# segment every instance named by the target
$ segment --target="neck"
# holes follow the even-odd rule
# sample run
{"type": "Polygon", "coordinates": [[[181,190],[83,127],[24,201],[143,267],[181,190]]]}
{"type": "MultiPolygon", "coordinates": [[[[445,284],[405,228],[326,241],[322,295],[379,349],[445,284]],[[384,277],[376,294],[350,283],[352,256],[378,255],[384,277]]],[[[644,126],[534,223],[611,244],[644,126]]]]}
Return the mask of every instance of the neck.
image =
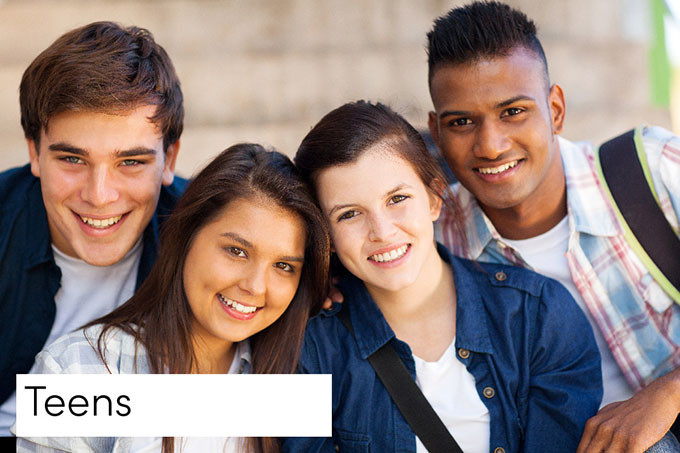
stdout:
{"type": "Polygon", "coordinates": [[[531,238],[547,232],[557,225],[567,214],[566,193],[565,189],[547,212],[538,212],[529,206],[515,207],[503,210],[494,210],[482,208],[491,221],[498,232],[503,238],[514,240],[518,240],[531,238]]]}
{"type": "Polygon", "coordinates": [[[456,310],[455,287],[451,268],[439,256],[433,243],[432,250],[416,281],[408,287],[393,291],[367,286],[369,292],[397,337],[409,344],[414,354],[426,360],[435,361],[441,356],[455,336],[455,314],[456,310]]]}

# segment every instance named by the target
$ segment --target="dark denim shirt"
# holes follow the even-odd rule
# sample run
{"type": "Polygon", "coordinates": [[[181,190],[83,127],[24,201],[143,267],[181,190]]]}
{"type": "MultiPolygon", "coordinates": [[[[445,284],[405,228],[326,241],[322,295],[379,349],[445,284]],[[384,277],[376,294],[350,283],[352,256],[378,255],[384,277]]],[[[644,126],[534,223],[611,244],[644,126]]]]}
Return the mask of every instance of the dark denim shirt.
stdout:
{"type": "MultiPolygon", "coordinates": [[[[44,347],[55,318],[56,308],[54,297],[60,286],[61,272],[54,260],[46,213],[43,202],[39,179],[31,174],[29,165],[0,172],[0,405],[15,391],[15,375],[29,372],[36,355],[44,347]]],[[[155,213],[143,234],[143,248],[138,271],[136,286],[138,287],[148,274],[155,261],[157,253],[159,224],[172,210],[186,185],[186,180],[176,177],[172,185],[167,187],[163,186],[155,213]]]]}
{"type": "MultiPolygon", "coordinates": [[[[588,321],[567,290],[557,282],[525,269],[496,264],[476,263],[452,256],[440,245],[439,253],[453,270],[457,298],[455,343],[457,357],[474,377],[478,395],[490,412],[490,451],[516,452],[575,451],[587,419],[597,412],[602,396],[602,384],[599,353],[588,321]]],[[[332,374],[333,438],[288,438],[283,440],[283,450],[289,452],[339,451],[364,452],[416,452],[415,437],[366,358],[390,340],[415,379],[415,365],[409,345],[397,339],[361,281],[351,276],[339,283],[346,302],[311,319],[308,324],[299,367],[299,372],[332,374]],[[341,310],[349,310],[356,340],[343,326],[336,315],[341,310]]]]}

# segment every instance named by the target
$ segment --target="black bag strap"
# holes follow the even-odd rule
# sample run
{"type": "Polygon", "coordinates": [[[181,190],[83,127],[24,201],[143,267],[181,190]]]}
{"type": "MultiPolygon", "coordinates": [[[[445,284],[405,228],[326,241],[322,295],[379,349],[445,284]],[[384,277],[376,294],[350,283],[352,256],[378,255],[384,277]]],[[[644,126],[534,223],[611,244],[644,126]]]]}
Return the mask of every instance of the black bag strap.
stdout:
{"type": "Polygon", "coordinates": [[[680,240],[668,222],[655,197],[652,184],[645,175],[642,162],[646,162],[646,156],[639,156],[636,144],[636,130],[631,130],[603,144],[598,151],[600,167],[608,189],[612,197],[625,229],[629,229],[634,238],[626,238],[656,280],[673,299],[680,304],[680,244],[680,240]],[[634,245],[636,239],[642,250],[634,245]]]}
{"type": "MultiPolygon", "coordinates": [[[[390,342],[388,342],[367,358],[403,416],[428,451],[432,453],[446,452],[457,453],[462,453],[462,450],[432,407],[412,377],[390,342]]],[[[347,307],[343,307],[337,317],[354,337],[354,332],[347,307]]]]}

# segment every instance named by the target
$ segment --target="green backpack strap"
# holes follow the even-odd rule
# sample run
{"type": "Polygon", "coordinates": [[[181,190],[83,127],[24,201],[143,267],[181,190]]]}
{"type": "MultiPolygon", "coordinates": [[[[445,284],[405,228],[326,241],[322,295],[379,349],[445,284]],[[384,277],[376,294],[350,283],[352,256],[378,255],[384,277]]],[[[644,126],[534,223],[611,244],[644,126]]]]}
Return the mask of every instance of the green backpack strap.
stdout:
{"type": "Polygon", "coordinates": [[[625,239],[656,281],[675,302],[680,303],[680,239],[667,220],[659,205],[657,196],[651,178],[642,142],[641,127],[619,136],[603,144],[595,154],[598,176],[609,197],[617,217],[623,227],[625,239]]]}

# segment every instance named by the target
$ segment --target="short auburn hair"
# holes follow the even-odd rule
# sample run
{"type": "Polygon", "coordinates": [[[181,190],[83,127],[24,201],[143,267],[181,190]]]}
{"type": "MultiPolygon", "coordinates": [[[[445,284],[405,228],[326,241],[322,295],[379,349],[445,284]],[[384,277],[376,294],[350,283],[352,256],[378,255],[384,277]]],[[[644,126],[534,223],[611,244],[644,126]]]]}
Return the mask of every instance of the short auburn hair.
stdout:
{"type": "Polygon", "coordinates": [[[95,22],[67,32],[35,58],[23,74],[20,86],[21,123],[26,137],[39,144],[41,131],[48,128],[49,122],[54,115],[67,111],[84,111],[110,113],[124,113],[143,105],[158,105],[156,112],[151,119],[159,128],[163,136],[164,150],[179,139],[183,128],[183,98],[178,77],[166,51],[154,41],[152,34],[146,29],[133,26],[127,28],[112,22],[95,22]]]}

